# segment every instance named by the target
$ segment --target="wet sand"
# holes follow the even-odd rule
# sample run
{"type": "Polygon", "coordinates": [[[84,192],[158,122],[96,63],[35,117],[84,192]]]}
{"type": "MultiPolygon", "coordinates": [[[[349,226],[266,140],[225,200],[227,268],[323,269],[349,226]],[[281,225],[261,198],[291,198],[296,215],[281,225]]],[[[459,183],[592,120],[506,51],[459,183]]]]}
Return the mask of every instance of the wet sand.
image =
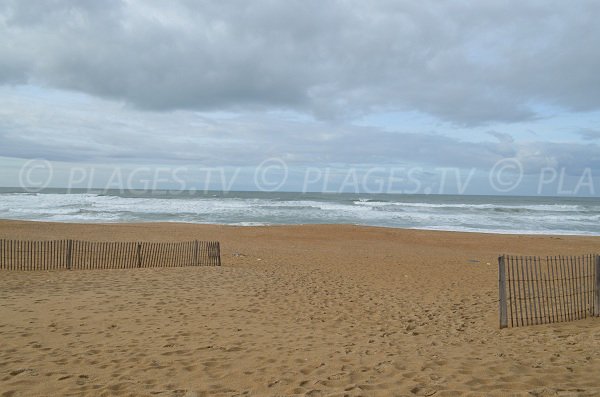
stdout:
{"type": "Polygon", "coordinates": [[[539,396],[600,395],[600,319],[500,330],[498,326],[497,278],[497,255],[502,253],[536,255],[579,254],[600,251],[600,237],[515,236],[406,230],[336,225],[306,226],[239,227],[181,224],[89,225],[0,221],[0,238],[25,239],[57,239],[70,238],[99,241],[171,241],[205,239],[222,241],[223,267],[206,267],[36,272],[0,272],[0,396],[245,396],[379,396],[534,395],[539,396]]]}

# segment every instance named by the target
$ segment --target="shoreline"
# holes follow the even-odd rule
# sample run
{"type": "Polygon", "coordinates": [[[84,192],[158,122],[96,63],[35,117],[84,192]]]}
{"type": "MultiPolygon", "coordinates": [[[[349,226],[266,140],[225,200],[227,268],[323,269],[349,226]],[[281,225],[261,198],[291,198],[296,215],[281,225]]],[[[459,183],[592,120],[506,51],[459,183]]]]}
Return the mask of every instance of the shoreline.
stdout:
{"type": "Polygon", "coordinates": [[[351,227],[369,229],[378,229],[408,231],[439,233],[445,233],[475,235],[500,236],[541,237],[600,238],[600,234],[577,234],[576,232],[568,234],[555,234],[542,232],[538,232],[486,231],[454,230],[423,228],[410,228],[386,226],[346,223],[305,223],[283,224],[250,224],[246,225],[236,224],[214,223],[204,223],[173,221],[167,221],[157,222],[153,221],[143,222],[78,222],[38,220],[26,220],[8,219],[0,218],[0,231],[3,223],[13,223],[17,224],[22,223],[26,224],[31,223],[37,224],[60,225],[97,226],[108,227],[106,226],[133,225],[137,226],[152,225],[192,225],[200,227],[246,228],[292,228],[315,227],[351,227]]]}

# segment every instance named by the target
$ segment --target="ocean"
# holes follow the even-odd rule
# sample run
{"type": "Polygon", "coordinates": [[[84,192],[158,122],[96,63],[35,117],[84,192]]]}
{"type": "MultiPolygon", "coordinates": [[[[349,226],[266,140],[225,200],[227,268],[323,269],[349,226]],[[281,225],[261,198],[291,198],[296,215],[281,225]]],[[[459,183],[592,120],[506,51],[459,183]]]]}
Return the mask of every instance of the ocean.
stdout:
{"type": "Polygon", "coordinates": [[[28,193],[9,188],[0,188],[0,218],[5,219],[62,222],[101,223],[132,222],[181,222],[209,224],[245,225],[320,224],[349,224],[418,229],[499,233],[577,235],[600,235],[600,201],[596,198],[480,196],[464,195],[419,195],[262,192],[129,191],[85,191],[58,189],[48,189],[38,193],[28,193]]]}

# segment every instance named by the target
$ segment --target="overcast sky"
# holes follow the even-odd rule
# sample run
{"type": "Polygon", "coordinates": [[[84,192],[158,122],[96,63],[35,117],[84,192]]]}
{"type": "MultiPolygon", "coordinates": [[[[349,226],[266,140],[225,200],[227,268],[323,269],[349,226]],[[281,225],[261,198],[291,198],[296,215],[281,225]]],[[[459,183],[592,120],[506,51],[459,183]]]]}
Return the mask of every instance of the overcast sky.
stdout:
{"type": "Polygon", "coordinates": [[[280,158],[293,169],[338,167],[422,167],[424,171],[446,166],[486,173],[499,160],[511,157],[520,161],[526,174],[534,175],[547,166],[577,177],[587,168],[600,177],[600,2],[596,1],[291,1],[135,1],[0,0],[0,167],[0,186],[15,185],[19,165],[30,159],[45,159],[66,169],[72,166],[133,166],[254,167],[269,158],[280,158]]]}

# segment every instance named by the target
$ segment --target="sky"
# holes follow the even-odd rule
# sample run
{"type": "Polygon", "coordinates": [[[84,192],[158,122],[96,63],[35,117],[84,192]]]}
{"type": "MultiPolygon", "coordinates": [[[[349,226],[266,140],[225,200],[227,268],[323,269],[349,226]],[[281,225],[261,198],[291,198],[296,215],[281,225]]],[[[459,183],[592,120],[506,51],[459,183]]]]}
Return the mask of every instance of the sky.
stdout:
{"type": "Polygon", "coordinates": [[[132,187],[259,190],[362,191],[382,189],[396,193],[430,193],[582,195],[600,195],[600,5],[597,1],[309,1],[136,1],[0,0],[0,186],[16,186],[28,183],[67,187],[132,187]]]}

